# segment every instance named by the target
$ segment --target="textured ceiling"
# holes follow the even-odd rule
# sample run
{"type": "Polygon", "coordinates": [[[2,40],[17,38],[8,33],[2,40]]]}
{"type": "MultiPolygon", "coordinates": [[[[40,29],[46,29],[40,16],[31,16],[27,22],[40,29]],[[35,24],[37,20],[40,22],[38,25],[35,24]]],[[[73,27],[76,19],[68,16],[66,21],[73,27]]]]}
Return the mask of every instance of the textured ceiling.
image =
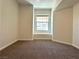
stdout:
{"type": "Polygon", "coordinates": [[[54,0],[16,0],[21,4],[27,5],[26,4],[28,5],[31,4],[35,7],[33,8],[52,8],[53,5],[53,1],[56,1],[54,0]]]}
{"type": "Polygon", "coordinates": [[[50,8],[55,9],[56,7],[56,11],[59,10],[73,6],[75,3],[79,2],[79,0],[17,0],[20,4],[25,5],[33,5],[35,9],[36,8],[50,8]],[[57,7],[55,6],[58,5],[57,7]]]}
{"type": "Polygon", "coordinates": [[[27,0],[25,1],[29,1],[33,3],[39,2],[44,3],[50,3],[54,0],[27,0]]]}
{"type": "Polygon", "coordinates": [[[34,5],[35,8],[52,8],[53,2],[53,0],[25,0],[27,1],[34,5]]]}

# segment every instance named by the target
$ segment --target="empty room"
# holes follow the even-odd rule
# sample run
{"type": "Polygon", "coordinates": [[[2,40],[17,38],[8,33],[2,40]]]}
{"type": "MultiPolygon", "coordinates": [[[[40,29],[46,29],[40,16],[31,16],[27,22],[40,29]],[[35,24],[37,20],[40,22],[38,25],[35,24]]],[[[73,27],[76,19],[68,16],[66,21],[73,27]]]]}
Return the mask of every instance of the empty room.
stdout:
{"type": "Polygon", "coordinates": [[[79,59],[79,0],[0,0],[0,59],[79,59]]]}

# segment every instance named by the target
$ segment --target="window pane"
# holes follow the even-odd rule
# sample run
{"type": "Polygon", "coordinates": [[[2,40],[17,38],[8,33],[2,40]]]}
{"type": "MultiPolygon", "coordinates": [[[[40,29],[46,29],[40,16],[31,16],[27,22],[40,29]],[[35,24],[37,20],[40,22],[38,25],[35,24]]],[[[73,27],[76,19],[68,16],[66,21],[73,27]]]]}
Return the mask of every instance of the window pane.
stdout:
{"type": "Polygon", "coordinates": [[[42,23],[42,30],[46,30],[47,32],[48,28],[48,23],[42,23]]]}
{"type": "Polygon", "coordinates": [[[37,30],[41,30],[46,31],[48,30],[48,23],[45,23],[37,22],[37,30]]]}
{"type": "Polygon", "coordinates": [[[48,22],[48,17],[36,17],[36,21],[39,22],[48,22]]]}
{"type": "Polygon", "coordinates": [[[42,25],[42,23],[41,22],[37,22],[37,27],[41,27],[42,25]]]}
{"type": "Polygon", "coordinates": [[[48,16],[41,16],[39,17],[40,16],[36,17],[36,27],[37,31],[48,31],[48,16]]]}

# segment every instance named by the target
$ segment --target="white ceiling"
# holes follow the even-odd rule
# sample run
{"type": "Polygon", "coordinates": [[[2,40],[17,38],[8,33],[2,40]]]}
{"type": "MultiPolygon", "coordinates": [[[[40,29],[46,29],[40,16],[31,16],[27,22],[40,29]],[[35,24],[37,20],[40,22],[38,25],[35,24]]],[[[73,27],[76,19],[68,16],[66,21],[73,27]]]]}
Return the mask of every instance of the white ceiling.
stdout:
{"type": "Polygon", "coordinates": [[[27,6],[29,5],[34,7],[35,8],[51,8],[57,10],[55,11],[59,10],[73,6],[75,3],[79,2],[79,0],[16,0],[21,4],[27,6]]]}
{"type": "Polygon", "coordinates": [[[31,3],[31,5],[32,3],[34,7],[37,8],[52,8],[53,2],[53,0],[25,0],[31,3]]]}
{"type": "Polygon", "coordinates": [[[34,8],[52,8],[56,7],[56,3],[57,5],[59,1],[60,2],[62,0],[17,0],[20,4],[25,5],[33,5],[34,8]]]}

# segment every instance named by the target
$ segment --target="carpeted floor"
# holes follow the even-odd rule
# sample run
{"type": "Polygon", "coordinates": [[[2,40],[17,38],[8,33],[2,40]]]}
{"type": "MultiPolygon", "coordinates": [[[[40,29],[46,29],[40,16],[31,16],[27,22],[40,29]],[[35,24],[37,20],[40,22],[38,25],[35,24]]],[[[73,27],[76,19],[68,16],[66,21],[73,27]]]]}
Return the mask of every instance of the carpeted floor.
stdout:
{"type": "Polygon", "coordinates": [[[0,52],[0,59],[79,59],[79,50],[73,47],[68,45],[62,44],[56,42],[48,41],[19,41],[15,43],[7,48],[0,52]]]}

